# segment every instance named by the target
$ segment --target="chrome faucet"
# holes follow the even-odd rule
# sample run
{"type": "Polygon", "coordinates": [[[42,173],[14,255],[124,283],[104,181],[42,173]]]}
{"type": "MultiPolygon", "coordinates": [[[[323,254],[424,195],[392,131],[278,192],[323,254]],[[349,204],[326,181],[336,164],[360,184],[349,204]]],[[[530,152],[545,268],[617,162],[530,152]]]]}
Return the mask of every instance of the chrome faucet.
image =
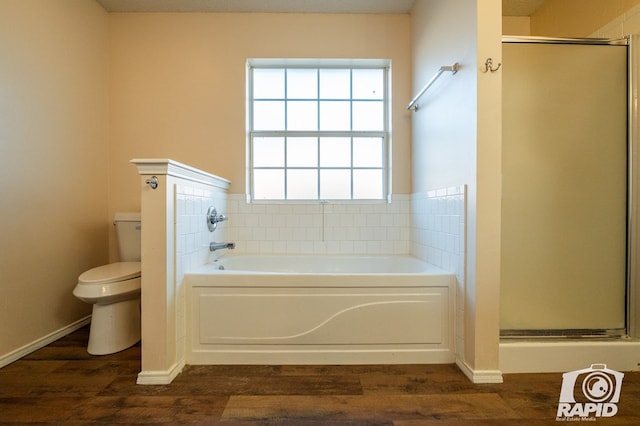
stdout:
{"type": "Polygon", "coordinates": [[[218,223],[228,220],[228,217],[223,214],[219,214],[214,206],[209,206],[207,213],[207,225],[210,232],[213,232],[217,227],[218,223]]]}
{"type": "Polygon", "coordinates": [[[211,242],[209,248],[211,252],[221,249],[235,249],[235,244],[234,242],[222,243],[211,242]]]}

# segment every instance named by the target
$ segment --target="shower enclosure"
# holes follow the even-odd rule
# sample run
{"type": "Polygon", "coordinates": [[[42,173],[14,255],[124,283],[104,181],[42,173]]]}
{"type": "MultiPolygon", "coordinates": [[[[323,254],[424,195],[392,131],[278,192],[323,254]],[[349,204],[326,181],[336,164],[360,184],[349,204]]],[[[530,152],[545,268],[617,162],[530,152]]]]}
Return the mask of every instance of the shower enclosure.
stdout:
{"type": "Polygon", "coordinates": [[[622,336],[627,334],[629,293],[627,282],[629,187],[629,93],[628,78],[629,60],[627,40],[504,38],[503,43],[503,159],[501,278],[501,337],[622,336]]]}

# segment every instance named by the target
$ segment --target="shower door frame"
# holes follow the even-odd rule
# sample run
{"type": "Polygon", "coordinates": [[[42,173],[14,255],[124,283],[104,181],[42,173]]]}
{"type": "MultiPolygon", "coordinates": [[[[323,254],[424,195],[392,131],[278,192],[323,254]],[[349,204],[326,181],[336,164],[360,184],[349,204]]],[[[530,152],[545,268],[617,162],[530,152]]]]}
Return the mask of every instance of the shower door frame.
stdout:
{"type": "MultiPolygon", "coordinates": [[[[626,241],[625,324],[625,335],[616,337],[623,337],[636,338],[640,337],[640,319],[638,315],[640,311],[640,271],[638,267],[640,255],[640,201],[640,184],[635,184],[634,180],[640,177],[640,150],[636,143],[640,138],[640,130],[636,124],[640,124],[638,113],[638,82],[640,70],[640,50],[634,51],[640,48],[640,34],[616,39],[594,38],[570,38],[527,36],[502,36],[502,43],[543,44],[611,45],[626,46],[627,50],[627,205],[626,241]]],[[[501,338],[536,337],[551,337],[548,335],[544,336],[526,335],[503,335],[501,329],[501,338]]],[[[573,337],[564,335],[559,337],[573,337]]]]}
{"type": "Polygon", "coordinates": [[[626,316],[628,337],[635,338],[640,337],[640,319],[638,315],[640,311],[640,273],[639,267],[640,246],[640,213],[640,184],[635,183],[636,179],[640,178],[640,150],[638,146],[640,118],[638,114],[638,94],[640,66],[640,39],[640,35],[631,35],[626,37],[628,48],[628,135],[628,189],[627,232],[627,309],[626,316]]]}

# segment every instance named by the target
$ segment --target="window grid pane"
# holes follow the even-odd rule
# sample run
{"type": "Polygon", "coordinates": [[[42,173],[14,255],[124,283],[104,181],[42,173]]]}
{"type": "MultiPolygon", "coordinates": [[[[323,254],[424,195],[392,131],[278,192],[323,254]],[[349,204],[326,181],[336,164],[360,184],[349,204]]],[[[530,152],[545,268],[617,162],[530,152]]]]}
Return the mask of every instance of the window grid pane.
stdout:
{"type": "Polygon", "coordinates": [[[385,199],[386,161],[386,72],[384,68],[364,69],[328,69],[312,68],[284,68],[261,74],[256,78],[259,68],[252,69],[253,77],[250,81],[253,97],[250,101],[250,162],[252,198],[256,200],[303,200],[308,201],[331,200],[381,200],[385,199]],[[273,84],[272,88],[255,87],[262,84],[273,84]],[[257,94],[268,94],[268,98],[258,99],[257,94]],[[280,87],[280,75],[284,81],[280,87]]]}
{"type": "Polygon", "coordinates": [[[287,99],[317,99],[318,95],[318,70],[314,69],[288,69],[286,75],[286,85],[287,99]]]}
{"type": "Polygon", "coordinates": [[[320,169],[320,195],[321,199],[332,199],[336,200],[352,198],[351,171],[350,169],[320,169]]]}
{"type": "Polygon", "coordinates": [[[384,145],[384,137],[268,137],[260,136],[252,138],[253,156],[254,198],[260,200],[317,200],[384,199],[384,176],[385,168],[381,158],[384,145]],[[367,152],[357,159],[350,154],[359,151],[367,152]],[[266,158],[260,163],[257,158],[263,154],[266,158]],[[268,189],[269,184],[276,188],[268,189]]]}

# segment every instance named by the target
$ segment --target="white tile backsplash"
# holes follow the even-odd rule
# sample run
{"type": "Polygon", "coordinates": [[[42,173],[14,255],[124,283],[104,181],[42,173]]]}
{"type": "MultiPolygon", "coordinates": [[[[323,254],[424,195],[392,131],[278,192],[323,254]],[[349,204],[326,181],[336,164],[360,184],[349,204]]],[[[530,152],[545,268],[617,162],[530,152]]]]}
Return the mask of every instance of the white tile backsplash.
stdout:
{"type": "Polygon", "coordinates": [[[462,271],[464,251],[465,191],[464,185],[414,194],[412,198],[411,230],[412,228],[411,249],[412,254],[419,258],[442,268],[458,273],[462,271]]]}
{"type": "Polygon", "coordinates": [[[227,208],[226,193],[221,189],[195,183],[184,183],[175,186],[176,208],[176,252],[177,262],[183,265],[186,270],[209,262],[218,255],[209,251],[209,243],[213,241],[219,242],[226,241],[226,231],[220,223],[214,232],[209,232],[206,220],[206,214],[209,206],[215,206],[219,214],[224,213],[227,208]]]}
{"type": "Polygon", "coordinates": [[[227,213],[230,219],[226,224],[229,240],[236,242],[236,252],[241,253],[272,254],[314,253],[329,254],[383,254],[398,255],[410,253],[410,207],[411,197],[407,195],[395,195],[391,203],[363,204],[247,204],[245,194],[228,194],[227,213]]]}
{"type": "Polygon", "coordinates": [[[208,242],[234,241],[237,253],[275,254],[300,253],[346,254],[388,254],[395,255],[410,254],[448,270],[458,273],[463,270],[464,238],[464,185],[408,195],[394,195],[391,203],[367,204],[249,204],[244,194],[227,194],[215,188],[199,187],[195,184],[176,186],[176,209],[177,215],[176,232],[178,256],[186,268],[201,265],[224,253],[209,253],[208,242]],[[228,216],[228,221],[221,223],[213,234],[207,230],[205,218],[208,205],[215,205],[219,212],[228,216]]]}

